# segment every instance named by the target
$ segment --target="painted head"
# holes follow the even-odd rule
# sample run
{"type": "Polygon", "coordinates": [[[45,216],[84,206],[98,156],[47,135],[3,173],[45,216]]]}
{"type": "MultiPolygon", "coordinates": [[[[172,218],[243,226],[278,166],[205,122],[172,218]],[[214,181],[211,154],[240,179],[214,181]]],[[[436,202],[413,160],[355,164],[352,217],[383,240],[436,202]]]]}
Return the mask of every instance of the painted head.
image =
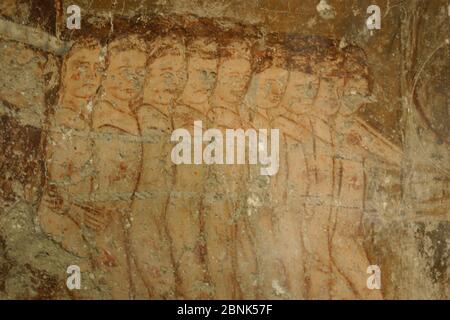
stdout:
{"type": "Polygon", "coordinates": [[[251,76],[251,49],[250,42],[236,38],[234,38],[227,41],[225,41],[220,51],[220,59],[217,82],[215,88],[213,98],[217,99],[229,104],[235,104],[240,102],[243,98],[246,92],[251,76]]]}
{"type": "Polygon", "coordinates": [[[345,53],[344,68],[347,73],[347,77],[345,79],[345,83],[342,92],[340,102],[341,102],[339,112],[344,115],[349,115],[356,112],[366,103],[373,102],[369,83],[369,72],[364,53],[361,49],[351,46],[353,47],[347,47],[345,53]]]}
{"type": "Polygon", "coordinates": [[[289,73],[290,71],[289,80],[282,101],[282,106],[287,110],[293,113],[298,114],[311,113],[313,104],[318,93],[319,83],[319,77],[312,72],[310,57],[308,54],[304,53],[303,54],[295,53],[289,58],[289,73]]]}
{"type": "Polygon", "coordinates": [[[319,78],[319,86],[317,95],[312,108],[312,113],[317,116],[324,117],[328,117],[336,114],[339,109],[339,102],[343,87],[345,74],[342,68],[342,57],[334,48],[330,48],[323,56],[315,57],[319,61],[312,67],[319,78]]]}
{"type": "Polygon", "coordinates": [[[144,80],[147,55],[146,56],[147,47],[145,41],[141,38],[135,35],[131,35],[112,41],[108,46],[106,77],[103,82],[103,85],[106,95],[111,96],[121,101],[128,102],[137,98],[142,89],[144,80]]]}
{"type": "MultiPolygon", "coordinates": [[[[36,51],[24,44],[17,42],[2,40],[2,44],[0,47],[0,58],[2,65],[2,74],[0,78],[0,99],[4,100],[12,104],[18,108],[32,108],[38,110],[40,115],[44,109],[45,80],[44,82],[45,70],[51,59],[50,57],[36,51]],[[34,82],[29,80],[34,78],[34,82]]],[[[57,74],[56,66],[51,73],[57,74]]]]}
{"type": "Polygon", "coordinates": [[[187,46],[187,52],[188,62],[187,69],[188,77],[182,96],[182,102],[189,104],[202,104],[207,103],[216,83],[218,59],[217,56],[217,43],[212,38],[204,37],[198,37],[190,40],[187,46]]]}
{"type": "Polygon", "coordinates": [[[253,105],[257,108],[264,109],[270,109],[278,106],[285,91],[289,73],[288,74],[287,67],[286,52],[281,45],[276,44],[270,46],[262,51],[257,50],[255,57],[256,62],[252,79],[249,91],[249,95],[253,101],[253,105]]]}
{"type": "Polygon", "coordinates": [[[74,44],[66,56],[64,60],[62,72],[62,79],[64,94],[66,96],[71,96],[80,99],[89,99],[96,93],[100,83],[103,66],[100,57],[101,45],[97,40],[91,39],[84,39],[74,44]]]}
{"type": "Polygon", "coordinates": [[[151,48],[147,69],[146,79],[144,85],[144,103],[164,105],[168,105],[179,96],[186,82],[186,68],[185,49],[183,41],[179,37],[171,36],[159,37],[152,41],[149,47],[151,48]]]}

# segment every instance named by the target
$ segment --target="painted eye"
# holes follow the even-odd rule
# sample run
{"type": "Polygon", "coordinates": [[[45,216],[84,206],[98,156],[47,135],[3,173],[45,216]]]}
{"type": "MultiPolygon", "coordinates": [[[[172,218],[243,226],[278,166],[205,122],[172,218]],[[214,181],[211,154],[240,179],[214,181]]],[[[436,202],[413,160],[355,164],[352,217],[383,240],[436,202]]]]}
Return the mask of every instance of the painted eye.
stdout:
{"type": "Polygon", "coordinates": [[[80,71],[84,71],[88,69],[89,67],[89,63],[83,62],[79,62],[77,66],[78,67],[80,71]]]}
{"type": "Polygon", "coordinates": [[[181,80],[184,81],[186,77],[186,75],[183,71],[179,71],[178,73],[177,71],[175,78],[180,80],[181,82],[181,80]]]}
{"type": "Polygon", "coordinates": [[[161,72],[161,77],[166,78],[164,79],[169,79],[174,77],[174,75],[170,72],[163,72],[162,74],[161,72]]]}
{"type": "Polygon", "coordinates": [[[98,63],[96,63],[94,67],[96,72],[99,73],[101,73],[103,70],[102,65],[98,63]]]}
{"type": "Polygon", "coordinates": [[[142,77],[144,77],[146,73],[145,68],[136,68],[135,72],[137,76],[142,77]]]}
{"type": "Polygon", "coordinates": [[[122,67],[120,67],[119,70],[121,75],[127,77],[125,76],[129,76],[130,72],[130,69],[126,66],[122,67]]]}

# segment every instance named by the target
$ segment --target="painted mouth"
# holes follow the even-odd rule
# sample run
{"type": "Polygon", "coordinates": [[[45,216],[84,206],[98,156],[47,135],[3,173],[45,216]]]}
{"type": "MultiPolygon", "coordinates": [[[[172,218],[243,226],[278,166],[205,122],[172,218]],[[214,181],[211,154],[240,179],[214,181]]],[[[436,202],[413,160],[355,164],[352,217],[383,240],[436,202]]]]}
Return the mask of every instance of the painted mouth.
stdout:
{"type": "Polygon", "coordinates": [[[96,87],[96,85],[95,84],[87,83],[86,85],[85,83],[82,87],[82,88],[86,88],[90,89],[96,87]]]}
{"type": "Polygon", "coordinates": [[[278,96],[269,96],[268,101],[272,103],[278,103],[280,99],[281,98],[277,95],[278,96]]]}

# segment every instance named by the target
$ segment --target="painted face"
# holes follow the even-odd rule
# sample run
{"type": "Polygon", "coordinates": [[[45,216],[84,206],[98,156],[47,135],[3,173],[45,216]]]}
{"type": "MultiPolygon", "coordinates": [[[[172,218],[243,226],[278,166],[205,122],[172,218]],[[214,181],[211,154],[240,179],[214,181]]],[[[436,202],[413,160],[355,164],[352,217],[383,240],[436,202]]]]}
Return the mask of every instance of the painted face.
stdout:
{"type": "Polygon", "coordinates": [[[343,78],[333,77],[321,77],[320,80],[318,92],[317,97],[313,106],[312,112],[318,114],[316,115],[329,116],[335,114],[339,108],[339,91],[342,89],[344,80],[343,78]]]}
{"type": "Polygon", "coordinates": [[[192,100],[200,103],[205,101],[209,96],[215,84],[217,76],[217,59],[205,59],[197,57],[191,57],[188,68],[188,83],[186,87],[187,91],[193,95],[192,100]]]}
{"type": "Polygon", "coordinates": [[[129,101],[136,98],[140,92],[144,81],[145,73],[146,56],[144,52],[137,50],[131,50],[129,51],[113,52],[110,57],[109,65],[107,71],[107,77],[104,82],[104,87],[107,94],[111,94],[117,99],[125,101],[129,101]]]}
{"type": "Polygon", "coordinates": [[[310,109],[318,92],[319,86],[319,80],[317,76],[305,73],[298,71],[291,71],[285,93],[282,100],[282,103],[285,108],[290,111],[297,114],[307,113],[310,109]]]}
{"type": "Polygon", "coordinates": [[[271,67],[255,75],[256,88],[255,97],[255,103],[257,107],[265,109],[272,108],[276,107],[280,102],[285,89],[286,84],[288,77],[288,71],[281,68],[275,67],[271,67]]]}
{"type": "Polygon", "coordinates": [[[228,59],[222,62],[218,71],[218,78],[215,90],[215,94],[222,98],[225,102],[235,103],[241,100],[246,92],[247,87],[251,74],[251,66],[249,61],[245,59],[241,59],[228,59]]]}
{"type": "Polygon", "coordinates": [[[345,115],[349,115],[357,111],[364,103],[368,102],[368,98],[370,94],[368,81],[365,78],[359,77],[355,78],[351,78],[346,84],[343,90],[341,101],[340,113],[345,115]]]}
{"type": "Polygon", "coordinates": [[[181,55],[172,54],[162,56],[157,58],[150,63],[147,70],[147,77],[144,86],[144,102],[154,103],[167,105],[179,95],[182,90],[186,80],[185,58],[181,55]]]}
{"type": "Polygon", "coordinates": [[[203,103],[207,101],[215,85],[216,80],[217,76],[217,59],[206,59],[199,56],[194,55],[190,57],[188,65],[188,79],[185,88],[184,95],[189,102],[196,103],[203,103]]]}
{"type": "Polygon", "coordinates": [[[65,61],[66,71],[64,82],[66,93],[79,98],[89,98],[95,94],[100,84],[101,65],[99,59],[100,47],[93,49],[83,48],[75,52],[65,61]]]}
{"type": "Polygon", "coordinates": [[[19,108],[26,108],[35,107],[39,109],[43,108],[44,100],[44,76],[43,67],[45,63],[44,57],[18,43],[9,43],[5,42],[0,48],[0,58],[2,71],[0,78],[0,98],[14,105],[19,108]],[[36,79],[36,81],[30,81],[30,79],[36,79]]]}

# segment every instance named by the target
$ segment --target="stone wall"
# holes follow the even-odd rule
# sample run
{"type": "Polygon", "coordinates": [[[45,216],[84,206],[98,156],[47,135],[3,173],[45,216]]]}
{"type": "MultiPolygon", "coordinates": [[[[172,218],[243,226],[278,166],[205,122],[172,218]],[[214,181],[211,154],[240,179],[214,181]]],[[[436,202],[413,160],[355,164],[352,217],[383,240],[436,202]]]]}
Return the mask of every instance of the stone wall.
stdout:
{"type": "Polygon", "coordinates": [[[0,5],[0,117],[1,170],[0,217],[0,297],[6,299],[153,298],[410,299],[448,299],[449,194],[448,22],[449,13],[446,1],[378,2],[382,15],[381,30],[368,30],[365,23],[369,1],[177,1],[45,1],[5,0],[0,5]],[[279,165],[275,175],[261,175],[261,164],[173,164],[171,132],[186,128],[194,137],[194,121],[202,121],[203,129],[215,128],[217,140],[229,129],[279,129],[279,165]],[[81,30],[67,30],[65,9],[75,3],[82,8],[81,30]],[[82,290],[66,289],[67,266],[80,266],[82,290]],[[369,290],[366,285],[368,265],[381,267],[381,290],[369,290]]]}

